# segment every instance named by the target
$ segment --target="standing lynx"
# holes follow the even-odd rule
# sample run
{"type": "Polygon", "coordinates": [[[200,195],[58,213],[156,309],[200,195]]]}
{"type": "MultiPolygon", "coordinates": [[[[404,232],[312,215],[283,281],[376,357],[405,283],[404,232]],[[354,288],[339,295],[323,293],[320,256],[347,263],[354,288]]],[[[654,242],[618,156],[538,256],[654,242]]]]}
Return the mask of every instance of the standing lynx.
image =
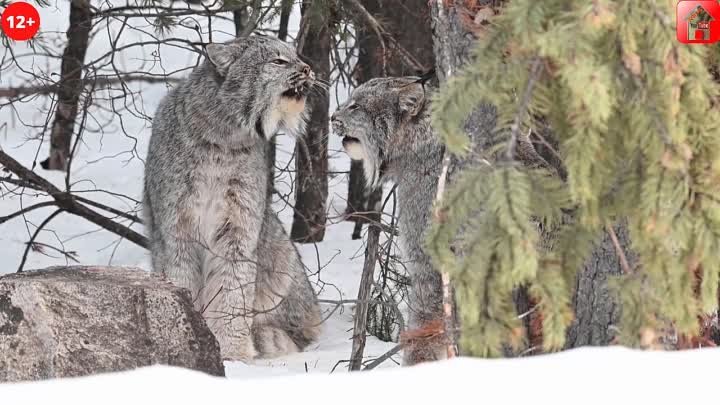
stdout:
{"type": "MultiPolygon", "coordinates": [[[[362,160],[367,186],[372,189],[385,180],[397,182],[400,236],[401,245],[412,283],[408,299],[409,311],[409,327],[413,329],[422,327],[431,322],[441,319],[442,292],[440,275],[432,266],[430,258],[423,250],[424,233],[429,223],[432,203],[436,193],[443,153],[443,147],[433,132],[430,123],[429,96],[425,90],[424,79],[417,77],[375,78],[356,88],[345,103],[332,116],[333,132],[343,138],[343,147],[352,160],[362,160]]],[[[424,345],[405,349],[404,364],[410,364],[444,357],[444,345],[424,345]]]]}
{"type": "Polygon", "coordinates": [[[305,103],[308,92],[315,83],[314,74],[289,45],[277,40],[263,37],[251,37],[222,44],[208,44],[208,59],[194,70],[188,79],[167,95],[161,103],[154,119],[146,166],[144,200],[144,213],[150,238],[153,270],[167,276],[172,282],[191,291],[197,309],[202,312],[219,342],[223,359],[249,361],[257,356],[270,357],[301,350],[316,338],[320,329],[320,313],[315,293],[308,280],[298,253],[270,206],[266,193],[268,171],[265,143],[280,129],[299,135],[305,124],[305,103]]]}
{"type": "MultiPolygon", "coordinates": [[[[431,78],[431,74],[422,77],[395,77],[373,79],[356,88],[345,103],[332,116],[333,131],[343,138],[343,147],[352,160],[362,160],[367,184],[372,189],[385,180],[397,183],[400,240],[412,285],[408,297],[410,329],[418,329],[443,319],[441,275],[433,268],[430,258],[424,250],[425,233],[430,223],[432,206],[437,192],[445,147],[432,129],[430,114],[431,93],[434,89],[426,82],[431,78]]],[[[471,138],[472,151],[464,158],[452,157],[447,179],[451,181],[456,173],[464,168],[483,163],[483,150],[490,150],[495,136],[494,132],[496,111],[490,105],[480,104],[471,114],[464,126],[471,138]],[[491,123],[480,128],[478,122],[491,123]]],[[[446,344],[438,339],[408,347],[404,354],[404,363],[409,365],[430,360],[441,359],[446,356],[446,344]]],[[[526,135],[517,139],[517,160],[531,167],[545,167],[560,174],[562,169],[539,153],[526,135]]],[[[463,254],[461,246],[455,246],[459,255],[463,254]]]]}

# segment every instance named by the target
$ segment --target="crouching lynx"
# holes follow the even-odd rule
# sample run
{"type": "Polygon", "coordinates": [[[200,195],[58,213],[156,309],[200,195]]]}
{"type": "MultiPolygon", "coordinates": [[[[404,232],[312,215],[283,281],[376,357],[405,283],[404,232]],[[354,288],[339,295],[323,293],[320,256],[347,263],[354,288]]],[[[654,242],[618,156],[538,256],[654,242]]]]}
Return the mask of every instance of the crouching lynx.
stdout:
{"type": "Polygon", "coordinates": [[[174,283],[191,291],[196,308],[202,312],[219,343],[223,359],[249,361],[257,356],[272,357],[303,349],[319,335],[321,318],[316,296],[306,274],[298,252],[271,208],[266,193],[268,170],[265,144],[279,129],[299,135],[305,124],[305,97],[315,83],[314,74],[289,45],[271,38],[251,37],[222,44],[208,44],[208,59],[196,68],[186,80],[163,99],[154,118],[146,166],[144,190],[144,213],[150,239],[153,270],[165,275],[174,283]]]}

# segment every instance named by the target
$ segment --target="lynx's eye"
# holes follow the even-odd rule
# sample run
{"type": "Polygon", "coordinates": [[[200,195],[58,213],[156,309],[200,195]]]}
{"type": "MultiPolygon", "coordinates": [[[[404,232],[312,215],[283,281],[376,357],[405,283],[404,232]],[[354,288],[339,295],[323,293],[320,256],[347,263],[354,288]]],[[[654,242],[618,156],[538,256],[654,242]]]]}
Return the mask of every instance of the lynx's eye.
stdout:
{"type": "Polygon", "coordinates": [[[353,111],[358,109],[358,105],[354,103],[352,104],[351,104],[347,107],[348,111],[353,111]]]}
{"type": "Polygon", "coordinates": [[[271,61],[272,65],[273,64],[281,66],[286,65],[290,62],[287,60],[278,58],[271,61]]]}

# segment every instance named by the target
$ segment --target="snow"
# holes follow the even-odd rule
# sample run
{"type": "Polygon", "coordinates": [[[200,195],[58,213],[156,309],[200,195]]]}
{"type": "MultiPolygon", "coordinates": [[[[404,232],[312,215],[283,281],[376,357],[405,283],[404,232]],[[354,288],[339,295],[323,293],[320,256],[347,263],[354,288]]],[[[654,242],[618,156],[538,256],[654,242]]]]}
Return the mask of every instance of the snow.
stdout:
{"type": "Polygon", "coordinates": [[[720,348],[681,352],[644,352],[614,347],[610,348],[584,348],[561,353],[516,359],[484,360],[463,358],[406,368],[353,373],[317,374],[241,379],[223,379],[192,371],[162,366],[156,366],[125,372],[72,379],[7,385],[0,385],[0,396],[5,404],[40,404],[107,405],[135,403],[144,404],[212,404],[241,403],[283,404],[302,403],[344,405],[376,403],[387,404],[438,404],[461,403],[510,404],[675,404],[708,403],[717,384],[716,366],[720,360],[720,348]]]}

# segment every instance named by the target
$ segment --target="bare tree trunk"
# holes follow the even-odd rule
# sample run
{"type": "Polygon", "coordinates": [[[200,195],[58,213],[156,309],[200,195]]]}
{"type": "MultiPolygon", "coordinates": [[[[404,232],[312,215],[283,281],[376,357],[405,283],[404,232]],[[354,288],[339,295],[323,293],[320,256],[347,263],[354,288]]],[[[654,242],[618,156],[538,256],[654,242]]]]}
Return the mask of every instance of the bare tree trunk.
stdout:
{"type": "Polygon", "coordinates": [[[236,36],[240,36],[244,31],[248,23],[249,15],[247,7],[242,7],[233,11],[233,18],[235,29],[236,36]]]}
{"type": "Polygon", "coordinates": [[[286,41],[288,33],[289,20],[294,4],[294,0],[282,0],[281,5],[280,19],[279,23],[278,38],[282,41],[286,41]]]}
{"type": "MultiPolygon", "coordinates": [[[[575,312],[575,318],[568,332],[567,337],[566,347],[571,348],[583,346],[598,346],[611,344],[616,334],[612,326],[617,324],[620,319],[620,308],[616,299],[609,290],[608,283],[609,277],[622,274],[622,268],[618,254],[608,233],[605,232],[578,275],[576,288],[573,301],[575,312]]],[[[624,251],[628,253],[628,260],[631,266],[636,262],[636,258],[625,247],[629,246],[629,236],[625,226],[621,224],[614,227],[614,231],[624,251]]]]}
{"type": "Polygon", "coordinates": [[[90,32],[92,25],[91,13],[89,0],[71,0],[69,26],[66,34],[68,41],[62,58],[61,73],[57,95],[57,103],[51,133],[51,143],[49,157],[41,163],[42,168],[49,170],[56,170],[65,171],[69,160],[72,137],[78,112],[79,99],[83,89],[83,82],[82,78],[84,61],[88,45],[90,32]]]}
{"type": "MultiPolygon", "coordinates": [[[[379,226],[371,225],[369,228],[366,248],[364,265],[358,292],[358,301],[355,307],[353,333],[351,356],[349,366],[349,371],[355,371],[360,370],[362,362],[366,340],[366,333],[368,318],[369,301],[374,277],[374,273],[379,251],[379,241],[381,230],[379,226]]],[[[380,216],[374,213],[373,217],[376,221],[380,220],[380,216]]]]}
{"type": "MultiPolygon", "coordinates": [[[[361,3],[369,13],[382,23],[385,31],[396,40],[399,45],[412,54],[414,58],[429,68],[434,66],[434,55],[431,45],[430,16],[427,0],[362,0],[361,3]]],[[[386,43],[382,38],[378,38],[377,32],[369,27],[359,24],[357,29],[359,52],[354,78],[358,85],[376,77],[412,75],[422,73],[412,69],[404,62],[399,50],[386,43]]],[[[374,205],[364,191],[365,185],[362,162],[353,160],[350,169],[346,213],[348,220],[356,222],[353,239],[360,239],[362,224],[367,222],[362,216],[352,214],[369,211],[374,205]]]]}
{"type": "MultiPolygon", "coordinates": [[[[305,136],[297,141],[295,158],[296,166],[295,206],[290,238],[300,243],[312,243],[322,241],[325,233],[326,213],[326,202],[328,195],[328,178],[329,95],[325,92],[312,91],[307,99],[311,113],[305,136]]],[[[300,34],[298,40],[298,53],[310,64],[318,79],[328,82],[330,78],[330,51],[334,10],[323,9],[319,6],[312,7],[310,0],[304,0],[301,9],[302,14],[300,34]]]]}
{"type": "MultiPolygon", "coordinates": [[[[272,201],[272,194],[274,191],[275,169],[276,157],[276,139],[274,137],[268,141],[266,152],[269,174],[267,178],[268,180],[268,201],[272,201]]],[[[278,33],[278,39],[282,41],[286,41],[288,34],[289,20],[294,4],[294,0],[282,0],[278,33]]]]}

